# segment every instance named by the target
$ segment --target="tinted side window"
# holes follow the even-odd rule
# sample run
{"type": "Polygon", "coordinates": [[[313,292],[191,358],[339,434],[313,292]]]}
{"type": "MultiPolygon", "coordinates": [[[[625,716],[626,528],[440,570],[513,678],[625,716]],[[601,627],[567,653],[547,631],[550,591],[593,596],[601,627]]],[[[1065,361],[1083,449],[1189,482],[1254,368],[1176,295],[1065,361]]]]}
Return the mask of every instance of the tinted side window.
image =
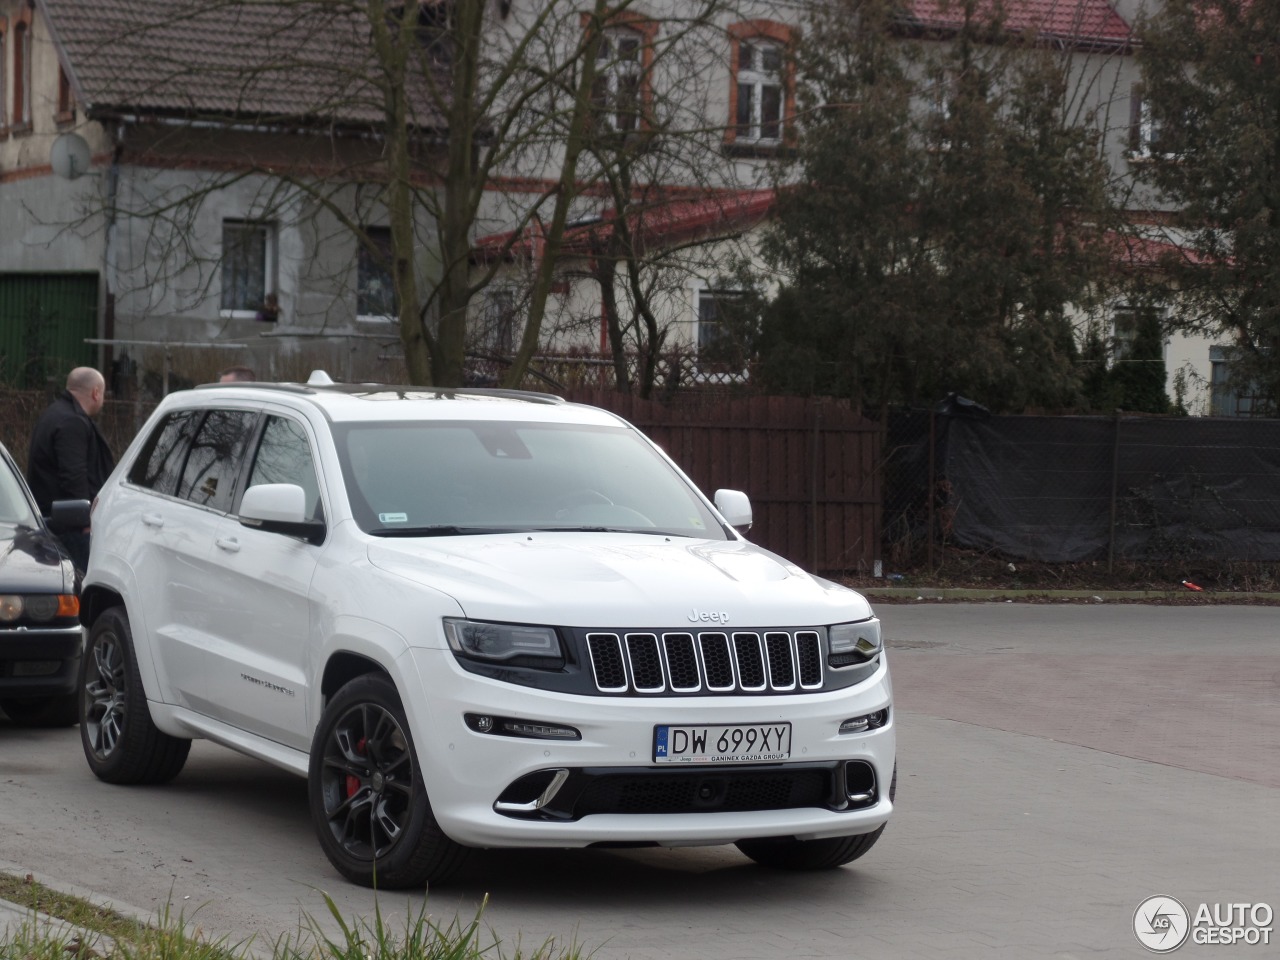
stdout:
{"type": "Polygon", "coordinates": [[[199,421],[199,411],[188,411],[169,413],[155,428],[142,449],[129,474],[129,480],[140,486],[152,489],[159,493],[171,495],[175,493],[190,440],[199,421]]]}
{"type": "Polygon", "coordinates": [[[300,485],[307,495],[307,519],[323,519],[319,499],[319,488],[312,454],[306,434],[301,424],[286,418],[269,416],[258,448],[248,486],[273,483],[288,483],[300,485]]]}
{"type": "Polygon", "coordinates": [[[225,511],[229,509],[234,491],[234,484],[245,457],[247,442],[257,419],[256,412],[233,410],[210,410],[206,416],[193,440],[178,489],[178,495],[193,502],[225,511]]]}

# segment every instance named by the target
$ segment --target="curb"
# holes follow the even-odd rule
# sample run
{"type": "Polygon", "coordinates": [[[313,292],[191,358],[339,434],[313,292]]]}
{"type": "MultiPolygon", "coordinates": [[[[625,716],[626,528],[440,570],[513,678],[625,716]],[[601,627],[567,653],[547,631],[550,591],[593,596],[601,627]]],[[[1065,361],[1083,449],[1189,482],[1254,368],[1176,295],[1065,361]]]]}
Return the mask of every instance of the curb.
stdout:
{"type": "MultiPolygon", "coordinates": [[[[110,942],[110,938],[97,932],[78,927],[70,922],[41,913],[31,908],[0,899],[0,938],[11,936],[25,925],[34,923],[39,931],[69,940],[75,938],[87,943],[102,941],[110,942]]],[[[40,883],[51,890],[86,902],[146,925],[156,922],[155,914],[111,899],[87,888],[43,877],[35,876],[40,883]]],[[[0,873],[13,877],[34,876],[34,871],[13,862],[0,860],[0,873]]]]}

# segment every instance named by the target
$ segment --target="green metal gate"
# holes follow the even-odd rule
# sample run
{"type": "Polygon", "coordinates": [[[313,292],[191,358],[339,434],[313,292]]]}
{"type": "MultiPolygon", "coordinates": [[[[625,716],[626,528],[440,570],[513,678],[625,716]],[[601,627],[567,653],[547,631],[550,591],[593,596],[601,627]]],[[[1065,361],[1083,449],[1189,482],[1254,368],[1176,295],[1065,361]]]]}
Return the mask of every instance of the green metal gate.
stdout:
{"type": "Polygon", "coordinates": [[[0,383],[23,389],[41,389],[51,380],[60,383],[74,366],[94,365],[97,348],[83,341],[97,336],[99,277],[95,271],[69,273],[0,273],[0,383]]]}

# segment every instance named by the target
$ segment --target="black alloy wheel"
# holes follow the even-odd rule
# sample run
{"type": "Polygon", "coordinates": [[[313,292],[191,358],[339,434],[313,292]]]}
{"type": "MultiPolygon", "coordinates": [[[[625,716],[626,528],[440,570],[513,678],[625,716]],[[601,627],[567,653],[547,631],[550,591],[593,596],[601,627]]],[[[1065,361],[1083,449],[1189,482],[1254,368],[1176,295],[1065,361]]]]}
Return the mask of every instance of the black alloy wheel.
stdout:
{"type": "Polygon", "coordinates": [[[462,864],[467,850],[443,835],[432,814],[402,706],[392,681],[380,674],[368,674],[350,682],[332,698],[323,715],[312,750],[309,787],[312,813],[321,846],[335,867],[350,880],[363,885],[390,888],[415,887],[447,878],[462,864]]]}
{"type": "Polygon", "coordinates": [[[115,784],[158,784],[170,781],[182,770],[190,750],[191,740],[168,735],[157,728],[151,718],[138,666],[128,617],[122,607],[112,607],[97,618],[90,632],[87,650],[81,661],[80,688],[80,726],[82,743],[89,766],[100,779],[115,784]]]}

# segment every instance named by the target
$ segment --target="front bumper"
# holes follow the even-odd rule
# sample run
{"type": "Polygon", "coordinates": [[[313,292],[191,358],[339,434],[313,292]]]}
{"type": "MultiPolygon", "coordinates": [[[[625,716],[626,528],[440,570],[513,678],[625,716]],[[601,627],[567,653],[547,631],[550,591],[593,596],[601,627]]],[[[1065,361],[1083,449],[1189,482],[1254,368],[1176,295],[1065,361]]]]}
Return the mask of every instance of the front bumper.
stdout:
{"type": "Polygon", "coordinates": [[[403,698],[433,813],[447,836],[471,846],[576,847],[619,844],[691,845],[725,843],[747,838],[783,836],[811,839],[871,832],[887,821],[893,809],[888,790],[896,755],[891,686],[886,663],[864,682],[838,690],[774,696],[636,697],[575,696],[505,683],[463,671],[449,651],[416,649],[406,654],[405,673],[417,679],[417,690],[403,698]],[[791,755],[787,761],[756,764],[654,764],[652,755],[655,725],[780,724],[792,724],[791,755]],[[466,714],[492,714],[575,728],[580,740],[519,738],[476,732],[463,721],[466,714]],[[888,722],[877,730],[840,735],[842,721],[888,709],[888,722]]]}
{"type": "Polygon", "coordinates": [[[12,628],[0,630],[0,698],[32,698],[70,694],[76,690],[84,634],[81,626],[68,627],[12,628]]]}

